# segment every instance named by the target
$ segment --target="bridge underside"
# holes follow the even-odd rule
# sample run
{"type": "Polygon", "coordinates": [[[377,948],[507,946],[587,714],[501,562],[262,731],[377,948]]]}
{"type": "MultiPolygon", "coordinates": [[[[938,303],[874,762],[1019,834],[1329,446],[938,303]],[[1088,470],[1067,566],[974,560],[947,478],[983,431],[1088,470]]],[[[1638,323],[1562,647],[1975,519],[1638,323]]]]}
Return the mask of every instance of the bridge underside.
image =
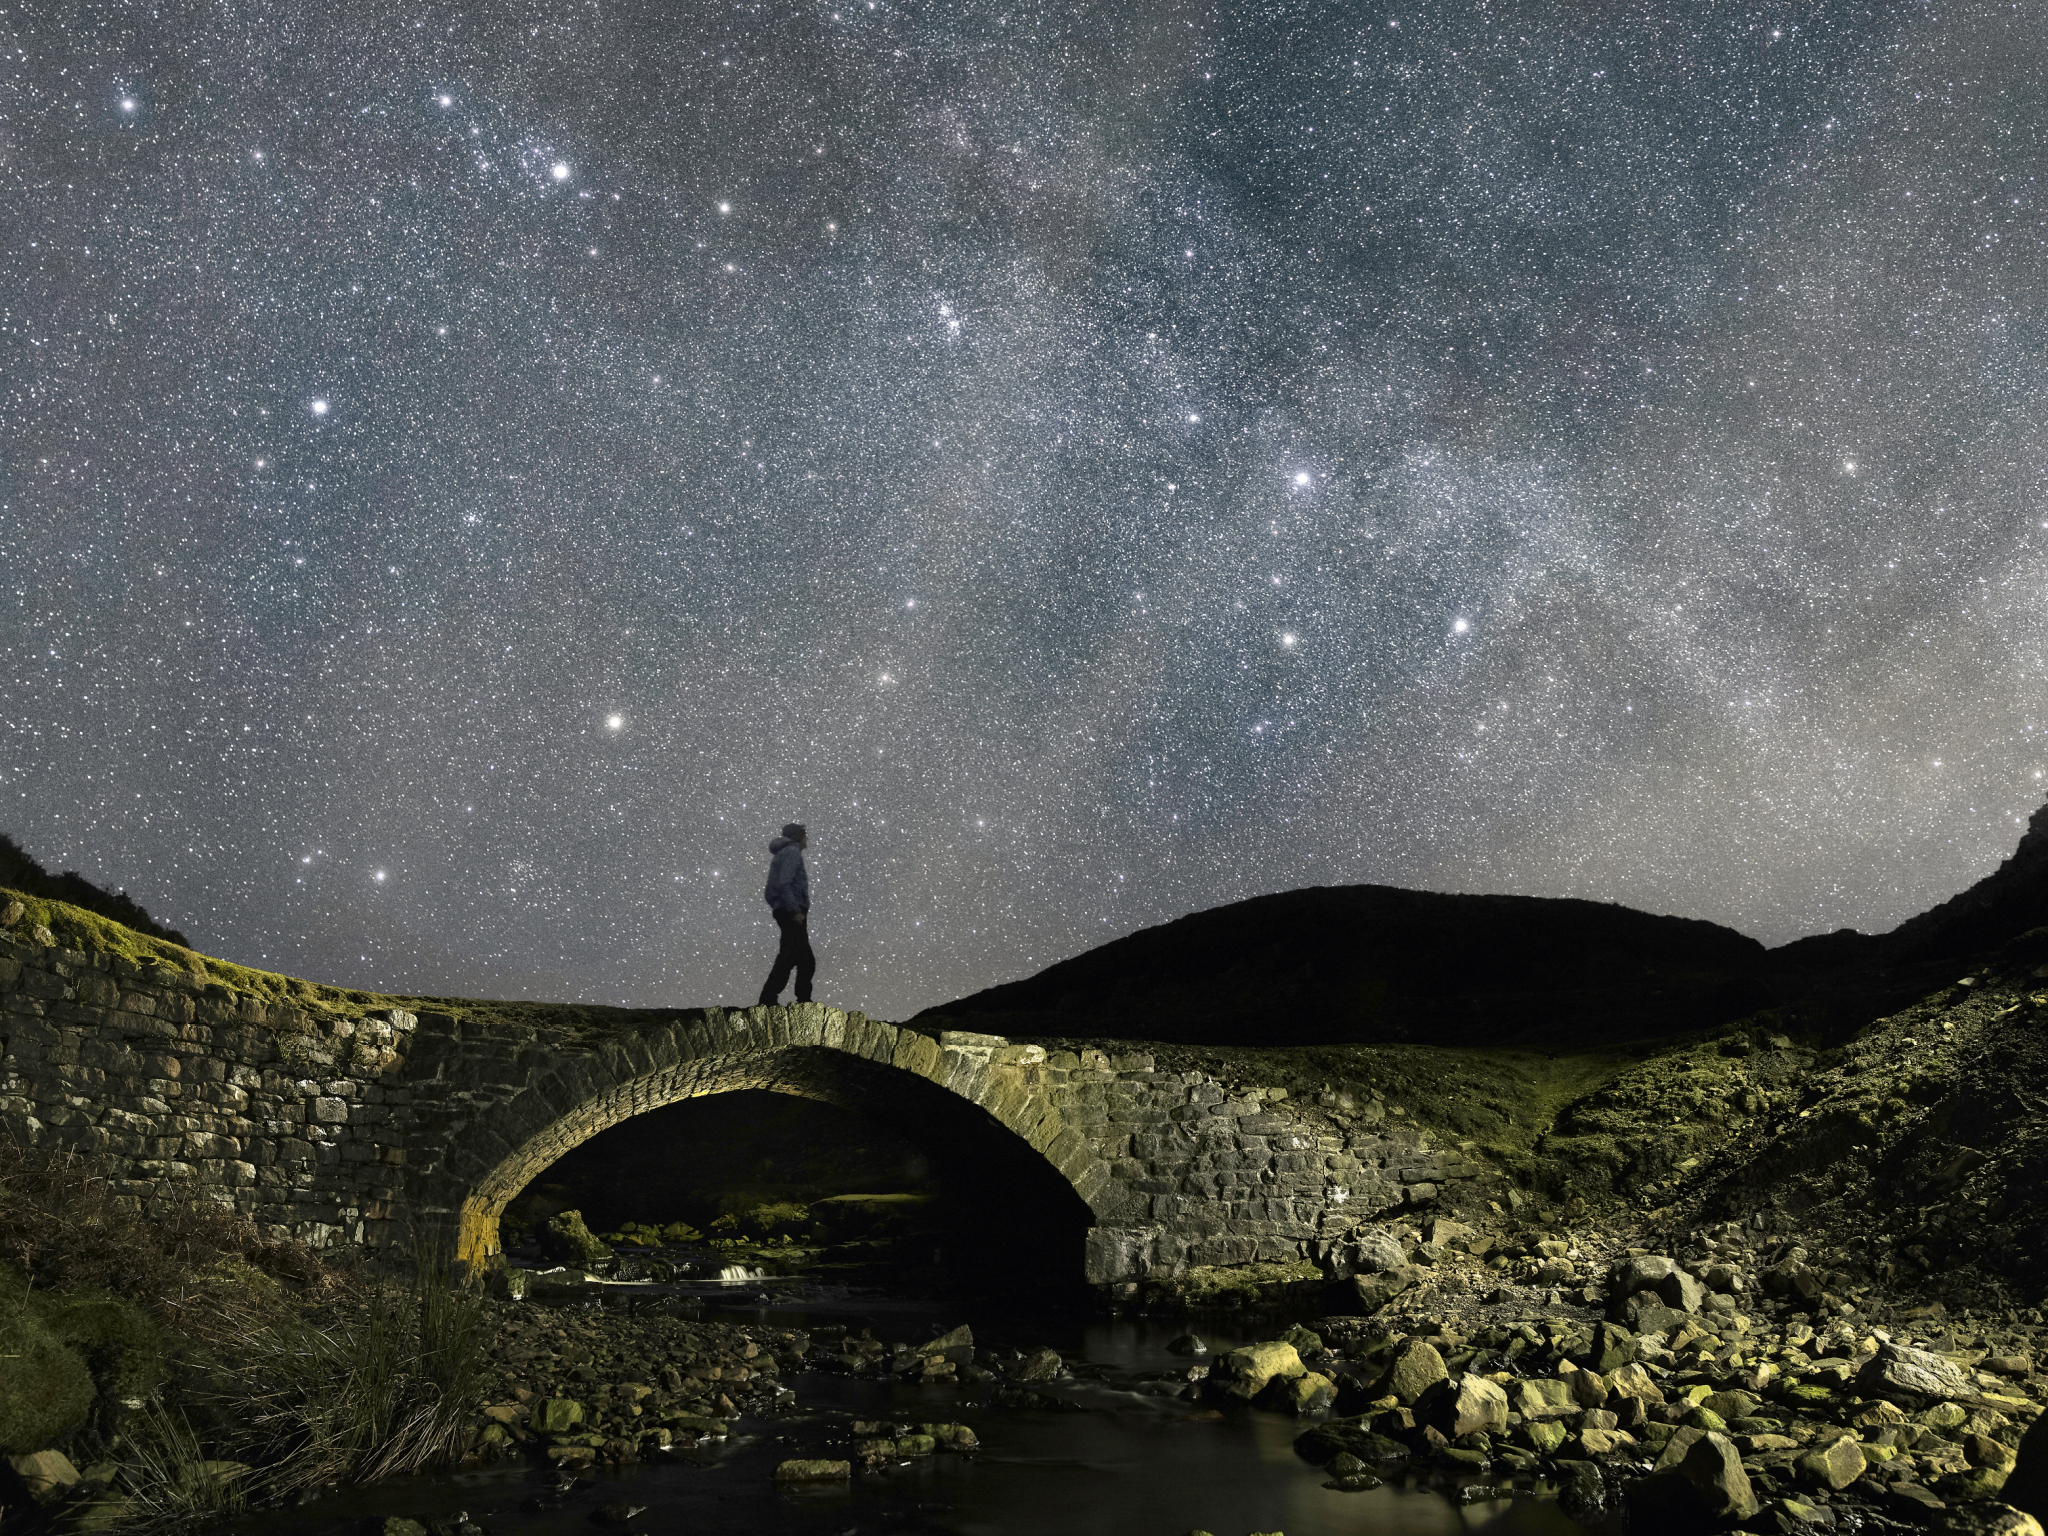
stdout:
{"type": "Polygon", "coordinates": [[[627,1120],[687,1099],[744,1090],[761,1090],[828,1103],[867,1118],[912,1142],[928,1155],[955,1211],[985,1203],[984,1220],[964,1222],[958,1236],[960,1262],[1022,1264],[1029,1270],[1078,1278],[1084,1267],[1084,1238],[1095,1217],[1070,1184],[1019,1135],[977,1104],[912,1072],[821,1046],[792,1046],[691,1060],[638,1078],[575,1105],[529,1138],[481,1179],[461,1205],[456,1254],[468,1266],[489,1267],[501,1259],[501,1213],[531,1182],[570,1150],[627,1120]]]}

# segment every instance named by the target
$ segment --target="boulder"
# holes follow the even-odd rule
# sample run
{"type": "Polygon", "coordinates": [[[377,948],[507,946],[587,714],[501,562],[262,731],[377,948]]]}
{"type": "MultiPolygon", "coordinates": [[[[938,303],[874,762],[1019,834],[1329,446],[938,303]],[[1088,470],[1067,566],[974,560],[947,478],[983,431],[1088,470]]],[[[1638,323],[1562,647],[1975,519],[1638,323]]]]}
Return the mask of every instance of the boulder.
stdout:
{"type": "Polygon", "coordinates": [[[1297,1324],[1290,1327],[1281,1337],[1282,1341],[1293,1345],[1299,1355],[1305,1360],[1324,1351],[1324,1341],[1320,1335],[1301,1325],[1297,1324]]]}
{"type": "Polygon", "coordinates": [[[2015,1465],[2016,1457],[2015,1451],[1987,1435],[1980,1433],[1969,1433],[1964,1436],[1962,1443],[1965,1456],[1973,1467],[1986,1468],[2009,1473],[2015,1465]]]}
{"type": "Polygon", "coordinates": [[[1519,1428],[1522,1442],[1540,1455],[1549,1456],[1556,1454],[1567,1438],[1568,1432],[1564,1422],[1555,1419],[1537,1420],[1526,1420],[1519,1428]]]}
{"type": "Polygon", "coordinates": [[[1753,1395],[1739,1390],[1724,1390],[1711,1393],[1700,1401],[1697,1408],[1712,1413],[1725,1420],[1730,1420],[1754,1416],[1760,1405],[1760,1400],[1753,1395]]]}
{"type": "Polygon", "coordinates": [[[1979,1388],[1969,1373],[1943,1356],[1886,1341],[1856,1375],[1857,1386],[1867,1395],[1916,1401],[1956,1399],[1975,1395],[1979,1388]]]}
{"type": "Polygon", "coordinates": [[[1275,1340],[1256,1343],[1230,1352],[1219,1359],[1210,1384],[1226,1396],[1248,1400],[1256,1396],[1276,1379],[1290,1379],[1305,1374],[1305,1369],[1293,1344],[1275,1340]]]}
{"type": "Polygon", "coordinates": [[[2025,1432],[2016,1451],[2014,1465],[2001,1492],[2002,1501],[2040,1518],[2048,1518],[2048,1416],[2042,1416],[2025,1432]]]}
{"type": "Polygon", "coordinates": [[[52,1449],[7,1457],[10,1466],[31,1498],[39,1505],[59,1501],[80,1483],[81,1475],[71,1461],[60,1451],[52,1449]]]}
{"type": "Polygon", "coordinates": [[[536,1401],[533,1406],[530,1423],[534,1431],[545,1434],[559,1434],[571,1432],[584,1422],[585,1412],[583,1404],[574,1400],[558,1398],[549,1398],[536,1401]]]}
{"type": "Polygon", "coordinates": [[[1562,1380],[1575,1406],[1584,1409],[1598,1409],[1604,1405],[1609,1395],[1607,1380],[1600,1372],[1589,1370],[1577,1370],[1565,1375],[1562,1380]]]}
{"type": "Polygon", "coordinates": [[[1293,1442],[1296,1453],[1313,1464],[1323,1465],[1339,1455],[1349,1455],[1364,1463],[1382,1467],[1403,1465],[1412,1457],[1408,1445],[1371,1430],[1367,1416],[1329,1420],[1304,1432],[1293,1442]]]}
{"type": "Polygon", "coordinates": [[[1619,1321],[1634,1334],[1666,1334],[1683,1325],[1688,1319],[1688,1314],[1668,1305],[1660,1293],[1653,1291],[1639,1291],[1627,1297],[1619,1307],[1619,1321]]]}
{"type": "Polygon", "coordinates": [[[1624,1295],[1643,1290],[1657,1290],[1664,1281],[1675,1274],[1683,1273],[1676,1261],[1666,1256],[1636,1255],[1628,1258],[1618,1266],[1615,1278],[1615,1288],[1624,1295]]]}
{"type": "Polygon", "coordinates": [[[1336,1384],[1324,1375],[1310,1371],[1295,1377],[1275,1379],[1261,1396],[1261,1400],[1282,1411],[1301,1416],[1326,1410],[1334,1403],[1337,1393],[1336,1384]]]}
{"type": "Polygon", "coordinates": [[[1353,1302],[1359,1313],[1369,1315],[1380,1310],[1419,1281],[1423,1273],[1420,1266],[1403,1264],[1371,1276],[1358,1276],[1352,1280],[1353,1302]]]}
{"type": "Polygon", "coordinates": [[[1999,1470],[1983,1467],[1972,1467],[1941,1478],[1938,1486],[1943,1495],[1954,1503],[1965,1504],[2000,1499],[2009,1474],[1999,1470]]]}
{"type": "Polygon", "coordinates": [[[774,1471],[773,1480],[780,1483],[839,1481],[848,1480],[852,1474],[849,1460],[793,1459],[780,1463],[774,1471]]]}
{"type": "Polygon", "coordinates": [[[1431,1386],[1448,1378],[1448,1372],[1440,1353],[1426,1341],[1411,1338],[1400,1347],[1380,1384],[1382,1395],[1392,1395],[1405,1404],[1412,1404],[1431,1386]]]}
{"type": "Polygon", "coordinates": [[[1789,1258],[1763,1274],[1762,1278],[1765,1289],[1775,1295],[1783,1296],[1796,1302],[1810,1303],[1819,1299],[1825,1289],[1818,1274],[1798,1259],[1789,1258]]]}
{"type": "Polygon", "coordinates": [[[1671,1434],[1653,1467],[1653,1471],[1660,1472],[1674,1469],[1695,1444],[1706,1437],[1707,1432],[1692,1426],[1682,1426],[1671,1434]]]}
{"type": "Polygon", "coordinates": [[[1606,1427],[1585,1427],[1580,1429],[1573,1442],[1578,1456],[1585,1459],[1605,1457],[1632,1448],[1635,1443],[1633,1436],[1616,1428],[1606,1427]]]}
{"type": "Polygon", "coordinates": [[[571,1264],[589,1265],[611,1258],[614,1252],[590,1231],[579,1211],[567,1209],[546,1221],[537,1234],[543,1251],[550,1257],[571,1264]]]}
{"type": "Polygon", "coordinates": [[[1417,1420],[1437,1430],[1447,1441],[1456,1441],[1475,1433],[1499,1434],[1505,1430],[1509,1406],[1507,1395],[1501,1386],[1483,1376],[1468,1372],[1455,1382],[1446,1379],[1430,1386],[1416,1403],[1417,1420]]]}
{"type": "Polygon", "coordinates": [[[1812,1486],[1841,1490],[1862,1476],[1867,1466],[1866,1457],[1855,1439],[1844,1437],[1824,1446],[1814,1448],[1797,1457],[1793,1464],[1793,1471],[1798,1478],[1812,1486]]]}
{"type": "Polygon", "coordinates": [[[1175,1338],[1166,1346],[1169,1352],[1182,1355],[1200,1355],[1209,1353],[1210,1346],[1202,1337],[1192,1334],[1185,1334],[1175,1338]]]}
{"type": "Polygon", "coordinates": [[[1055,1380],[1066,1373],[1064,1361],[1057,1351],[1049,1347],[1041,1347],[1028,1353],[1011,1367],[1008,1373],[1011,1379],[1018,1382],[1039,1382],[1055,1380]]]}
{"type": "Polygon", "coordinates": [[[1641,1365],[1630,1363],[1610,1371],[1605,1378],[1610,1395],[1635,1399],[1645,1404],[1662,1404],[1665,1400],[1662,1390],[1641,1365]]]}
{"type": "Polygon", "coordinates": [[[1345,1247],[1343,1261],[1355,1275],[1372,1276],[1403,1267],[1407,1262],[1406,1252],[1399,1241],[1382,1227],[1370,1226],[1357,1229],[1350,1234],[1345,1247]]]}
{"type": "Polygon", "coordinates": [[[1949,1510],[1937,1528],[1941,1536],[2044,1536],[2043,1526],[2034,1515],[2005,1502],[1985,1502],[1949,1510]]]}
{"type": "Polygon", "coordinates": [[[1699,1312],[1706,1297],[1706,1290],[1697,1279],[1682,1269],[1676,1269],[1654,1286],[1655,1293],[1672,1309],[1690,1314],[1699,1312]]]}
{"type": "Polygon", "coordinates": [[[1925,1487],[1908,1479],[1892,1483],[1886,1490],[1886,1501],[1893,1513],[1915,1524],[1926,1523],[1948,1507],[1941,1499],[1925,1487]]]}
{"type": "Polygon", "coordinates": [[[1363,1461],[1348,1453],[1340,1453],[1329,1462],[1327,1470],[1332,1474],[1332,1480],[1323,1486],[1337,1491],[1352,1492],[1368,1491],[1382,1485],[1382,1480],[1371,1472],[1363,1461]]]}
{"type": "Polygon", "coordinates": [[[1553,1379],[1545,1380],[1520,1380],[1512,1386],[1509,1404],[1527,1423],[1568,1417],[1580,1409],[1566,1381],[1553,1379]]]}
{"type": "Polygon", "coordinates": [[[1635,1361],[1638,1341],[1627,1327],[1609,1321],[1600,1325],[1586,1348],[1573,1357],[1576,1363],[1585,1369],[1605,1374],[1635,1361]]]}
{"type": "Polygon", "coordinates": [[[957,1365],[971,1363],[974,1357],[973,1335],[970,1326],[963,1324],[913,1351],[913,1355],[922,1359],[939,1356],[957,1365]]]}
{"type": "Polygon", "coordinates": [[[1660,1458],[1655,1472],[1629,1491],[1635,1530],[1683,1532],[1718,1529],[1753,1518],[1760,1506],[1736,1448],[1724,1434],[1679,1431],[1660,1458]]]}

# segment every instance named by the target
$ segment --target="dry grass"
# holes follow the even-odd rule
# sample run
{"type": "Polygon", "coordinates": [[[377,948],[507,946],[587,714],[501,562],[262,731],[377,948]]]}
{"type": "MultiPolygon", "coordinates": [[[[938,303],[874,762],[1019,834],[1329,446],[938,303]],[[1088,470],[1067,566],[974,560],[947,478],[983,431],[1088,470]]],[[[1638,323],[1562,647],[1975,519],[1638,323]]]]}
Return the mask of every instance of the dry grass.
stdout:
{"type": "Polygon", "coordinates": [[[183,1361],[177,1393],[159,1393],[127,1421],[120,1452],[128,1495],[117,1523],[135,1532],[173,1532],[217,1521],[247,1505],[339,1483],[369,1480],[450,1461],[466,1450],[484,1381],[486,1314],[481,1294],[458,1283],[445,1266],[427,1265],[408,1278],[342,1271],[300,1245],[264,1239],[248,1221],[218,1207],[195,1203],[144,1219],[123,1206],[105,1169],[89,1157],[0,1140],[0,1264],[17,1270],[44,1296],[109,1292],[151,1314],[183,1361]]]}
{"type": "Polygon", "coordinates": [[[247,1219],[221,1207],[195,1202],[146,1218],[123,1204],[105,1167],[95,1159],[60,1148],[30,1148],[0,1136],[0,1261],[20,1271],[37,1290],[106,1290],[138,1304],[174,1332],[197,1337],[226,1337],[222,1330],[245,1323],[255,1295],[319,1297],[339,1284],[337,1272],[300,1244],[265,1239],[247,1219]],[[251,1288],[251,1273],[276,1283],[251,1288]]]}

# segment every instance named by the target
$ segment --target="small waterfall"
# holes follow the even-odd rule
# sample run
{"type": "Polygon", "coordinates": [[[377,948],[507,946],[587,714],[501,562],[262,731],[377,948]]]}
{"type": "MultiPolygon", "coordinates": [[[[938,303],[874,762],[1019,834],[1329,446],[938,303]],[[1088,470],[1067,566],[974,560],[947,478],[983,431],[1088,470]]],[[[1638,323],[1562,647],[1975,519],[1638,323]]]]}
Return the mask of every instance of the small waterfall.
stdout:
{"type": "Polygon", "coordinates": [[[766,1279],[767,1271],[758,1269],[751,1270],[739,1265],[726,1265],[721,1269],[718,1278],[721,1283],[736,1284],[766,1279]]]}

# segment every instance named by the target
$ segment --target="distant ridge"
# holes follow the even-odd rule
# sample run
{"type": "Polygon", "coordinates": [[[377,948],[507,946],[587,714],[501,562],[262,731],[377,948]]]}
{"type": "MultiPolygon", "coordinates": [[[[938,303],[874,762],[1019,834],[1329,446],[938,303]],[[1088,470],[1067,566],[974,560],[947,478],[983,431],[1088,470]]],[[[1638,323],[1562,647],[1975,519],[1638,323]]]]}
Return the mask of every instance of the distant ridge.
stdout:
{"type": "Polygon", "coordinates": [[[1755,940],[1720,925],[1581,900],[1435,893],[1365,885],[1313,888],[1253,898],[1140,931],[1019,980],[928,1010],[912,1022],[974,1019],[994,1033],[1053,1036],[1091,1033],[1192,1044],[1268,1045],[1423,1040],[1444,1032],[1467,1044],[1596,1043],[1702,1027],[1771,1002],[1769,952],[1755,940]]]}
{"type": "Polygon", "coordinates": [[[2048,804],[2035,811],[2015,851],[1996,871],[1957,895],[1900,925],[1880,941],[1892,956],[1903,958],[1962,956],[1992,949],[2018,936],[2048,924],[2048,804]]]}
{"type": "Polygon", "coordinates": [[[1137,932],[1023,978],[927,1009],[913,1023],[1040,1038],[1099,1035],[1193,1045],[1308,1045],[1416,1042],[1575,1048],[1672,1036],[1779,1009],[1778,1023],[1828,1034],[1859,1026],[1907,994],[1936,966],[1989,950],[2048,924],[2048,805],[2036,812],[2014,855],[1983,881],[1882,936],[1842,929],[1772,949],[1721,925],[1575,899],[1433,893],[1370,885],[1308,888],[1232,903],[1137,932]]]}
{"type": "Polygon", "coordinates": [[[80,907],[144,934],[191,949],[190,941],[180,932],[154,921],[146,910],[123,891],[108,892],[72,870],[52,876],[10,836],[0,832],[0,886],[44,899],[61,901],[80,907]]]}

